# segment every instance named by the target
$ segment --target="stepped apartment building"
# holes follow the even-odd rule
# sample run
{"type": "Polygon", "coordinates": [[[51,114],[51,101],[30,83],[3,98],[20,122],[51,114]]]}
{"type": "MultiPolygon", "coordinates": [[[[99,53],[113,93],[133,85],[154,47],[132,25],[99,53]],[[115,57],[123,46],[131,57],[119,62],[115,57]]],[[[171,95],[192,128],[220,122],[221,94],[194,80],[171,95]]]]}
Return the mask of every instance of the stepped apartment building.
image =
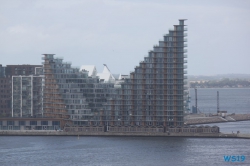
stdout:
{"type": "Polygon", "coordinates": [[[88,126],[129,126],[152,127],[183,126],[183,115],[185,108],[186,72],[185,70],[187,61],[184,59],[187,57],[185,48],[186,44],[185,33],[186,29],[184,23],[185,20],[179,20],[179,24],[174,26],[174,30],[169,30],[169,34],[165,35],[163,41],[159,41],[159,45],[154,47],[142,61],[136,66],[134,71],[130,73],[130,78],[116,79],[116,81],[111,81],[104,83],[100,77],[100,74],[93,74],[90,70],[71,68],[71,64],[64,62],[59,58],[55,58],[53,54],[44,54],[44,70],[45,78],[44,101],[44,116],[54,118],[62,118],[66,120],[73,120],[73,125],[88,126]]]}
{"type": "Polygon", "coordinates": [[[184,38],[188,35],[184,33],[186,30],[184,23],[185,20],[179,20],[179,25],[174,25],[174,30],[169,30],[169,34],[165,34],[163,41],[159,41],[159,45],[154,47],[148,54],[130,74],[130,78],[124,80],[120,89],[117,89],[116,97],[108,100],[105,111],[106,115],[106,122],[108,122],[110,126],[135,126],[152,127],[183,126],[183,114],[186,107],[186,95],[185,90],[187,89],[185,79],[187,78],[185,75],[187,66],[185,65],[187,56],[186,54],[187,50],[185,49],[187,40],[184,38]]]}
{"type": "Polygon", "coordinates": [[[118,79],[112,75],[105,63],[103,73],[97,73],[95,66],[84,65],[80,68],[73,68],[69,62],[64,62],[62,58],[57,58],[52,54],[43,54],[43,77],[36,76],[25,77],[17,76],[13,78],[13,85],[14,89],[13,98],[13,109],[12,113],[13,117],[26,117],[25,123],[22,122],[23,127],[20,126],[20,122],[9,119],[9,121],[1,121],[2,129],[13,128],[8,126],[9,123],[17,128],[53,129],[66,127],[91,127],[88,131],[104,130],[112,132],[123,131],[132,132],[164,132],[174,126],[183,126],[183,115],[186,108],[186,80],[186,59],[187,57],[185,49],[187,40],[185,31],[187,30],[184,24],[185,20],[181,19],[178,25],[174,25],[174,29],[170,30],[159,43],[159,45],[154,47],[143,60],[139,64],[130,75],[120,75],[118,79]],[[37,96],[37,101],[31,99],[37,96]],[[42,95],[42,105],[40,100],[42,95]],[[19,94],[27,94],[22,96],[19,94]],[[37,119],[34,118],[36,114],[37,119]]]}
{"type": "MultiPolygon", "coordinates": [[[[43,107],[44,117],[51,118],[59,118],[64,119],[64,123],[68,125],[81,126],[103,126],[103,104],[107,102],[107,98],[112,97],[114,90],[114,82],[108,81],[104,82],[104,79],[100,79],[95,70],[96,69],[91,69],[91,73],[88,65],[84,67],[89,69],[88,71],[83,68],[72,68],[71,63],[63,62],[63,58],[55,58],[53,54],[44,54],[44,69],[45,83],[44,92],[43,107]]],[[[103,73],[104,77],[109,73],[103,73]]]]}

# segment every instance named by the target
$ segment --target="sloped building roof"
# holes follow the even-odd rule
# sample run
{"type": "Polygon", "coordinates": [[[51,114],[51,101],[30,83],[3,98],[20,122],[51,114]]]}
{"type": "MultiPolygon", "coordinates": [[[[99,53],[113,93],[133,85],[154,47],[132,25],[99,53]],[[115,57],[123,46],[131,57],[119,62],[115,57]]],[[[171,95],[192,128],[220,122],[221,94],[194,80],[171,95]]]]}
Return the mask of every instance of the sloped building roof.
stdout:
{"type": "Polygon", "coordinates": [[[88,76],[91,76],[92,77],[97,75],[97,71],[95,66],[93,65],[82,65],[80,69],[80,71],[85,70],[89,71],[88,76]]]}
{"type": "Polygon", "coordinates": [[[100,77],[99,78],[105,82],[115,82],[115,78],[111,73],[106,64],[104,64],[104,68],[102,73],[99,73],[96,75],[100,77]]]}

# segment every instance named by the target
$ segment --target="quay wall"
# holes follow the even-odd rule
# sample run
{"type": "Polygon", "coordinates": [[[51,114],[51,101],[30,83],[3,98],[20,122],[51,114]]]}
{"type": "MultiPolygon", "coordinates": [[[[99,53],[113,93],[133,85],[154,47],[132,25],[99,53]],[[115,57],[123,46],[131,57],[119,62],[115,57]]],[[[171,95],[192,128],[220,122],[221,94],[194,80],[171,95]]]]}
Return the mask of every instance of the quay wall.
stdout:
{"type": "Polygon", "coordinates": [[[83,136],[128,136],[157,137],[186,137],[205,138],[241,138],[250,139],[250,135],[248,134],[235,134],[215,133],[152,133],[124,132],[72,132],[56,131],[50,130],[52,131],[29,131],[31,130],[23,131],[11,131],[8,130],[4,131],[0,131],[0,136],[74,136],[78,137],[83,136]]]}
{"type": "Polygon", "coordinates": [[[55,131],[9,131],[5,130],[7,131],[0,131],[0,136],[3,135],[7,136],[8,135],[25,136],[23,135],[32,136],[74,136],[116,136],[198,136],[213,137],[217,137],[220,135],[217,133],[202,133],[204,134],[198,133],[148,133],[130,132],[73,132],[55,131]]]}
{"type": "Polygon", "coordinates": [[[217,116],[215,117],[206,117],[196,118],[186,119],[186,121],[184,123],[187,125],[194,125],[201,124],[218,123],[232,122],[243,121],[249,121],[250,119],[250,114],[238,114],[234,115],[226,116],[225,118],[217,116]]]}

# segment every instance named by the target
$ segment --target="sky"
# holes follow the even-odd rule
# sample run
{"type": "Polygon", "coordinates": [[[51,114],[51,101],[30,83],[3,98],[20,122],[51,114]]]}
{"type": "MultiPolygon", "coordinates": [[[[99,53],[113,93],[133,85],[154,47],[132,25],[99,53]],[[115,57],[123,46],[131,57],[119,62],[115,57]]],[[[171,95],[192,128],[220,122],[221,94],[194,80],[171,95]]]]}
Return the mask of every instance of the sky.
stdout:
{"type": "Polygon", "coordinates": [[[107,64],[112,73],[117,74],[129,74],[139,62],[144,60],[144,56],[148,55],[148,51],[153,49],[153,45],[158,45],[158,41],[163,40],[163,35],[168,33],[173,26],[178,24],[178,19],[187,19],[186,24],[188,29],[187,33],[188,45],[187,49],[188,58],[187,69],[188,75],[244,74],[250,74],[250,1],[246,0],[212,0],[206,1],[192,0],[110,0],[12,0],[0,0],[0,64],[4,65],[17,64],[42,64],[41,54],[55,54],[59,57],[63,57],[65,61],[72,62],[72,66],[79,67],[82,65],[96,65],[98,72],[103,71],[103,64],[107,64]]]}

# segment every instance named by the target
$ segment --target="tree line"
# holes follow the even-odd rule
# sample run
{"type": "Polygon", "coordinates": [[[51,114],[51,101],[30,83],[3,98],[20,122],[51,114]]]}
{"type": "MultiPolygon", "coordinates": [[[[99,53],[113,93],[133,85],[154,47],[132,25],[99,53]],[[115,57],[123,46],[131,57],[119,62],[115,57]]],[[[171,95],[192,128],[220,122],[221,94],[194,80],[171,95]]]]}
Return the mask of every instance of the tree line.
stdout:
{"type": "Polygon", "coordinates": [[[240,87],[238,88],[245,87],[250,87],[250,81],[248,80],[237,79],[233,79],[225,78],[226,79],[219,80],[203,81],[190,82],[190,88],[200,87],[201,88],[233,88],[240,87]]]}

